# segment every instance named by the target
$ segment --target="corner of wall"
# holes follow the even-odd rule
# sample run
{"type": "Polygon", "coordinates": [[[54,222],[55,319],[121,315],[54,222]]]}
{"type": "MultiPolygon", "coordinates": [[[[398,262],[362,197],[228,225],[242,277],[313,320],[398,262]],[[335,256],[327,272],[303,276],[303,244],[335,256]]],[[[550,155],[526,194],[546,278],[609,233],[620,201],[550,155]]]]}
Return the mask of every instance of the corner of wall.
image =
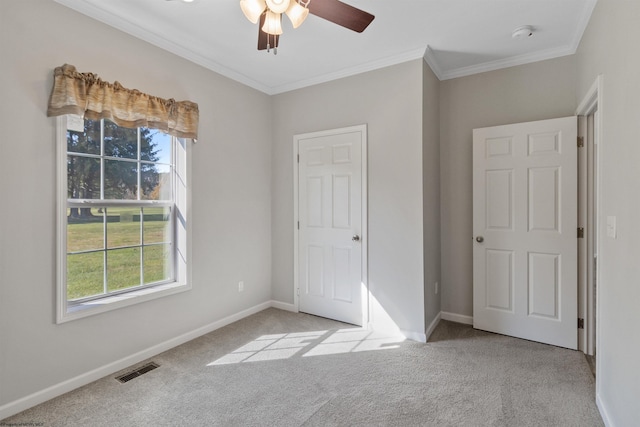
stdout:
{"type": "Polygon", "coordinates": [[[438,323],[441,306],[441,298],[442,294],[438,288],[441,281],[441,261],[440,186],[440,82],[425,60],[422,65],[422,163],[423,197],[423,264],[425,329],[427,330],[427,338],[430,333],[428,329],[438,323]]]}

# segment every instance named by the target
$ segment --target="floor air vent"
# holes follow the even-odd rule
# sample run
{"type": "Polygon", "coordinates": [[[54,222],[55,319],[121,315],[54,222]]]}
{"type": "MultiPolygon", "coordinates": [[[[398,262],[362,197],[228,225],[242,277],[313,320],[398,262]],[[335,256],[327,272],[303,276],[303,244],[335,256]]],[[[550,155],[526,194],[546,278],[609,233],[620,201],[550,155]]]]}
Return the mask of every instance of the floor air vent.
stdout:
{"type": "Polygon", "coordinates": [[[120,376],[115,378],[122,383],[125,383],[150,371],[155,369],[159,367],[159,365],[153,362],[147,364],[140,367],[133,371],[120,376]]]}

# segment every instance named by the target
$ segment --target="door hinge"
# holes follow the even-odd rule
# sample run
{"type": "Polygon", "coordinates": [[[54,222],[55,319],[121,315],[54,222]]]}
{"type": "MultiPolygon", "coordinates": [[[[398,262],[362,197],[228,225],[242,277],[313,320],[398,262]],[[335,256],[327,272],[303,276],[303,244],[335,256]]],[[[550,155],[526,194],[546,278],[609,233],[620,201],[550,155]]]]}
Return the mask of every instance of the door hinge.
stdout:
{"type": "Polygon", "coordinates": [[[584,137],[580,136],[578,137],[577,138],[577,145],[579,148],[583,148],[584,146],[584,137]]]}
{"type": "Polygon", "coordinates": [[[584,329],[584,320],[585,319],[581,318],[576,319],[578,320],[578,329],[584,329]]]}
{"type": "Polygon", "coordinates": [[[298,288],[296,289],[297,295],[298,296],[300,296],[300,289],[298,288]]]}
{"type": "Polygon", "coordinates": [[[300,227],[300,223],[298,220],[297,224],[297,228],[299,231],[300,227]]]}
{"type": "Polygon", "coordinates": [[[301,162],[300,161],[300,156],[301,155],[297,154],[297,163],[301,162]]]}
{"type": "Polygon", "coordinates": [[[584,238],[584,228],[581,227],[577,229],[577,237],[580,238],[584,238]]]}

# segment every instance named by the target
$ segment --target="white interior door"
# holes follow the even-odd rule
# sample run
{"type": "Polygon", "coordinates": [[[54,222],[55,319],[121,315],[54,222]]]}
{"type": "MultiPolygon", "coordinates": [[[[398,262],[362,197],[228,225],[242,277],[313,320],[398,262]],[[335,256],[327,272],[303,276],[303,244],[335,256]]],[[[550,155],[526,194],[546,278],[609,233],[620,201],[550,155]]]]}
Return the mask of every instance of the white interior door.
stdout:
{"type": "Polygon", "coordinates": [[[569,348],[577,349],[577,117],[557,119],[478,129],[473,131],[473,226],[474,234],[473,251],[474,327],[480,329],[569,348]]]}
{"type": "Polygon", "coordinates": [[[347,128],[296,136],[294,140],[298,151],[298,245],[297,267],[298,281],[298,307],[300,311],[358,325],[363,325],[362,289],[363,283],[363,248],[364,242],[362,206],[363,169],[362,147],[366,137],[366,126],[347,128]]]}

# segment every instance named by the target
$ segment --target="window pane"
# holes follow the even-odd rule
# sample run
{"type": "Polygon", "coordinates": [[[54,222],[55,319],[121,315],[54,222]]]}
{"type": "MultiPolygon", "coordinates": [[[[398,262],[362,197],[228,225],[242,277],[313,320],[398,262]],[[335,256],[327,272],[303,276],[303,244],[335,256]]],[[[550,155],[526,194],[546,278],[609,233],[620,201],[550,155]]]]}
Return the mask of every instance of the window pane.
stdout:
{"type": "Polygon", "coordinates": [[[102,208],[69,208],[67,211],[67,252],[74,252],[100,249],[104,249],[104,240],[103,221],[104,217],[102,208]]]}
{"type": "Polygon", "coordinates": [[[129,248],[127,249],[121,249],[111,250],[107,252],[107,288],[108,292],[114,291],[140,285],[140,248],[129,248]]]}
{"type": "Polygon", "coordinates": [[[137,162],[110,160],[105,160],[104,195],[104,199],[133,200],[137,199],[137,162]]]}
{"type": "Polygon", "coordinates": [[[171,274],[170,245],[160,245],[144,246],[144,283],[147,284],[170,279],[171,274]]]}
{"type": "Polygon", "coordinates": [[[140,197],[145,200],[172,200],[171,188],[170,169],[169,165],[152,164],[141,163],[141,182],[143,193],[140,197]]]}
{"type": "Polygon", "coordinates": [[[67,298],[70,300],[102,294],[104,289],[103,287],[104,279],[104,264],[103,260],[104,252],[99,252],[69,255],[67,257],[67,298]]]}
{"type": "Polygon", "coordinates": [[[173,280],[184,267],[176,268],[174,205],[178,184],[184,189],[183,176],[174,176],[176,163],[183,169],[186,140],[180,140],[181,147],[174,146],[176,138],[156,129],[142,128],[136,129],[122,128],[107,120],[85,120],[79,117],[72,117],[67,120],[66,133],[67,203],[78,207],[68,207],[62,221],[66,221],[67,255],[62,267],[67,273],[66,294],[69,301],[100,299],[113,293],[133,291],[144,285],[151,286],[173,280]],[[75,203],[76,199],[87,199],[96,201],[92,203],[75,203]],[[157,200],[163,203],[132,202],[136,200],[157,200]]]}
{"type": "Polygon", "coordinates": [[[68,193],[67,197],[71,199],[96,199],[100,198],[100,160],[95,158],[82,157],[71,155],[67,157],[67,181],[68,193]]]}
{"type": "Polygon", "coordinates": [[[100,121],[84,120],[84,132],[80,132],[68,130],[67,133],[67,151],[74,152],[100,155],[100,121]]]}
{"type": "Polygon", "coordinates": [[[123,128],[108,120],[104,120],[104,141],[105,155],[108,156],[132,159],[138,159],[137,133],[137,129],[123,128]]]}
{"type": "Polygon", "coordinates": [[[159,207],[155,208],[143,208],[144,220],[144,244],[170,242],[171,240],[171,234],[170,221],[171,209],[168,207],[159,207]]]}
{"type": "Polygon", "coordinates": [[[141,160],[156,162],[167,164],[171,164],[171,136],[159,130],[153,129],[141,128],[141,160]]]}
{"type": "Polygon", "coordinates": [[[109,208],[107,212],[107,242],[108,248],[113,248],[125,246],[140,245],[140,235],[141,231],[140,226],[140,208],[109,208]]]}

